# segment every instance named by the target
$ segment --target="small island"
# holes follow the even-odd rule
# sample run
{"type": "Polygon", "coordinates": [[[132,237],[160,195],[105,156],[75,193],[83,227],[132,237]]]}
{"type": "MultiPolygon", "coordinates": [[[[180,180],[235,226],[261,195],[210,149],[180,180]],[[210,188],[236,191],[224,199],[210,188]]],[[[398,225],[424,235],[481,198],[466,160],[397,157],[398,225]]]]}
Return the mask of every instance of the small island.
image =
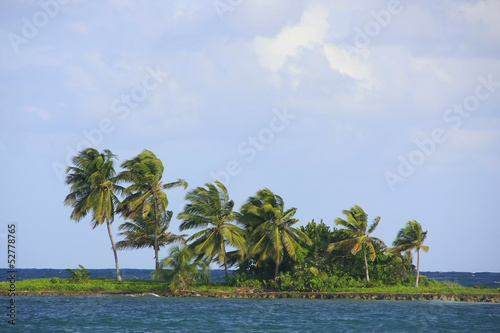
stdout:
{"type": "MultiPolygon", "coordinates": [[[[208,284],[195,284],[185,289],[171,290],[164,281],[142,280],[123,280],[120,284],[113,279],[94,278],[78,282],[70,278],[64,279],[57,278],[47,279],[37,279],[17,281],[16,296],[39,295],[55,296],[92,295],[119,295],[142,296],[231,298],[244,299],[252,298],[271,299],[284,299],[289,298],[300,299],[348,299],[371,300],[433,300],[471,302],[500,303],[500,291],[496,289],[472,288],[461,287],[454,283],[431,280],[423,277],[422,282],[431,282],[432,286],[415,288],[411,287],[396,286],[355,288],[340,288],[336,291],[284,291],[268,290],[252,287],[232,287],[224,283],[208,284]]],[[[1,282],[0,287],[0,296],[9,296],[9,282],[1,282]]]]}
{"type": "Polygon", "coordinates": [[[177,217],[181,222],[180,231],[195,229],[195,233],[186,239],[187,235],[175,235],[167,230],[174,212],[167,210],[168,201],[165,190],[177,187],[187,188],[187,182],[182,179],[169,183],[162,182],[163,164],[151,151],[146,150],[121,164],[123,171],[116,173],[114,167],[115,156],[108,149],[100,153],[92,147],[80,152],[73,160],[74,166],[68,168],[66,183],[72,187],[64,202],[73,208],[70,218],[78,222],[90,214],[93,228],[106,224],[116,265],[116,279],[91,278],[84,266],[70,271],[71,278],[37,279],[0,283],[0,296],[23,295],[100,295],[105,294],[152,295],[170,297],[271,298],[350,299],[383,300],[437,300],[500,303],[500,290],[481,287],[467,288],[455,283],[430,279],[420,275],[420,254],[430,249],[424,244],[427,234],[418,221],[410,220],[397,233],[391,248],[373,234],[382,219],[376,216],[370,223],[366,212],[358,205],[342,212],[343,218],[335,218],[333,230],[322,221],[317,223],[313,220],[297,228],[296,208],[286,208],[283,198],[265,187],[249,197],[237,212],[225,186],[219,181],[195,188],[186,194],[187,204],[177,217]],[[152,247],[155,261],[150,280],[123,280],[120,273],[117,250],[130,250],[152,247]],[[116,214],[120,214],[126,220],[119,228],[124,239],[115,244],[110,227],[116,214]],[[211,283],[208,273],[208,266],[215,263],[225,270],[223,282],[211,283]],[[159,260],[159,249],[176,242],[165,259],[159,260]],[[228,270],[233,265],[238,267],[231,275],[228,270]],[[416,253],[416,265],[412,264],[416,253]]]}

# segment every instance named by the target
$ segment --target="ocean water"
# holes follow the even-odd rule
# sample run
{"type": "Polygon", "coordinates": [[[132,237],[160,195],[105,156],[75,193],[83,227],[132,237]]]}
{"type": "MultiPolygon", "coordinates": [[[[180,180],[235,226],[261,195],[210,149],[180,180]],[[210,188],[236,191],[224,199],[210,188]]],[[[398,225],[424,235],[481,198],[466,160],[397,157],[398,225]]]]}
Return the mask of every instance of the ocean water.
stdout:
{"type": "MultiPolygon", "coordinates": [[[[500,332],[500,304],[448,302],[442,301],[386,301],[340,300],[276,299],[215,299],[198,297],[182,298],[164,298],[153,295],[139,296],[120,295],[114,296],[16,296],[16,326],[8,324],[8,309],[10,298],[0,296],[0,332],[228,332],[447,332],[500,332]]],[[[485,285],[495,288],[499,287],[500,273],[422,272],[426,277],[454,281],[466,286],[485,285]]],[[[67,277],[68,273],[64,270],[22,269],[17,271],[20,279],[36,278],[67,277]]],[[[124,269],[122,274],[125,279],[148,279],[150,270],[124,269]]],[[[114,269],[90,270],[93,277],[114,277],[114,269]]],[[[223,275],[223,271],[212,271],[213,278],[218,279],[223,275]]],[[[0,269],[0,276],[7,276],[7,269],[0,269]]]]}
{"type": "MultiPolygon", "coordinates": [[[[163,298],[150,295],[134,297],[130,296],[35,296],[18,297],[17,322],[13,330],[20,332],[354,332],[499,332],[500,324],[500,304],[463,303],[439,301],[372,301],[352,300],[242,299],[214,299],[197,297],[189,298],[163,298]]],[[[0,325],[0,331],[6,332],[7,323],[5,317],[0,325]]],[[[3,304],[8,300],[0,299],[3,304]]]]}

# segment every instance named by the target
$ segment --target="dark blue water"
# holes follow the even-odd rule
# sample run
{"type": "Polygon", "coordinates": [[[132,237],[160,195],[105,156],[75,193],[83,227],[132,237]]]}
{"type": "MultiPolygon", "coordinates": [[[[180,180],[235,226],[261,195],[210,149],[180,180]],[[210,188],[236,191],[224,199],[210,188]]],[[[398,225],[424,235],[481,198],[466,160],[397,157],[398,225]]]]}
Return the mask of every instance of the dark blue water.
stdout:
{"type": "Polygon", "coordinates": [[[482,272],[473,272],[475,273],[467,272],[421,272],[421,274],[435,280],[442,281],[449,281],[458,283],[466,287],[485,286],[493,289],[500,288],[500,273],[482,272]]]}
{"type": "MultiPolygon", "coordinates": [[[[20,332],[355,332],[499,332],[500,322],[500,304],[461,303],[438,301],[372,301],[350,300],[299,300],[295,299],[275,300],[242,299],[176,298],[160,298],[152,296],[133,297],[129,296],[28,296],[18,298],[16,330],[20,332]]],[[[6,327],[6,322],[0,322],[0,331],[6,327]]],[[[4,304],[8,300],[0,298],[4,304]]]]}
{"type": "MultiPolygon", "coordinates": [[[[455,282],[467,287],[473,287],[477,285],[486,286],[490,288],[500,288],[500,273],[482,272],[473,273],[471,272],[421,272],[422,275],[441,281],[448,281],[455,282]]],[[[64,278],[71,276],[65,269],[18,269],[17,280],[21,280],[39,278],[50,278],[55,277],[64,278]]],[[[149,280],[150,276],[151,270],[141,269],[121,269],[121,274],[124,279],[140,279],[149,280]]],[[[115,278],[115,269],[88,269],[92,278],[115,278]]],[[[223,280],[224,274],[224,270],[211,270],[210,275],[212,281],[217,282],[223,280]]],[[[0,269],[0,281],[4,281],[7,276],[7,269],[0,269]]]]}

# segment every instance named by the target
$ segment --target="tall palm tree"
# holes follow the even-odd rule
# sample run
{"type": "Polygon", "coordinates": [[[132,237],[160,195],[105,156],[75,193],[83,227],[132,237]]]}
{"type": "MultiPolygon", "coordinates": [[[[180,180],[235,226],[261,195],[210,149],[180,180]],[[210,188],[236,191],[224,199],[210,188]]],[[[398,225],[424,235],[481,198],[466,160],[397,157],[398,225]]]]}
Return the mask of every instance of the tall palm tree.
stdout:
{"type": "Polygon", "coordinates": [[[184,220],[179,227],[180,231],[197,228],[207,228],[200,231],[191,236],[188,241],[195,240],[191,245],[194,249],[196,253],[205,257],[211,262],[214,258],[218,262],[224,265],[226,277],[229,277],[226,246],[231,245],[240,248],[245,244],[244,230],[229,222],[236,220],[237,214],[233,212],[234,202],[230,200],[226,187],[220,182],[216,180],[215,185],[210,183],[205,184],[205,187],[198,187],[187,194],[186,198],[190,203],[185,206],[183,211],[178,215],[178,219],[184,220]]]}
{"type": "Polygon", "coordinates": [[[417,254],[417,271],[415,284],[415,288],[418,288],[419,274],[419,252],[421,248],[424,252],[428,252],[429,248],[428,246],[422,245],[427,235],[427,231],[423,231],[421,225],[416,221],[410,221],[406,223],[404,228],[400,229],[393,244],[394,248],[390,249],[390,253],[406,252],[410,254],[412,250],[416,250],[417,254]]]}
{"type": "Polygon", "coordinates": [[[285,209],[284,201],[280,196],[276,195],[268,189],[263,189],[258,191],[254,197],[250,197],[240,210],[241,215],[239,219],[246,227],[251,234],[250,239],[251,243],[250,250],[250,255],[258,255],[257,265],[261,264],[265,259],[271,258],[275,264],[275,270],[274,279],[276,280],[279,270],[280,263],[282,262],[285,252],[294,260],[296,260],[296,251],[300,246],[298,241],[302,240],[311,245],[311,242],[307,235],[298,228],[292,226],[299,221],[294,216],[297,210],[296,208],[285,209]]]}
{"type": "MultiPolygon", "coordinates": [[[[132,249],[137,249],[150,247],[154,249],[154,243],[155,217],[152,210],[145,218],[140,214],[136,215],[133,220],[124,223],[117,228],[122,232],[117,235],[121,236],[125,236],[125,240],[120,241],[116,244],[117,250],[132,249]]],[[[175,235],[167,231],[173,214],[172,211],[166,211],[160,215],[158,227],[157,242],[158,250],[159,252],[160,248],[177,241],[183,241],[186,235],[175,235]]]]}
{"type": "Polygon", "coordinates": [[[156,270],[153,274],[154,279],[162,279],[170,281],[170,289],[174,290],[180,287],[183,289],[196,281],[206,282],[210,282],[210,278],[208,276],[208,264],[203,260],[194,260],[195,255],[194,251],[188,246],[185,243],[182,247],[180,246],[175,247],[170,251],[170,255],[161,261],[161,270],[156,270]]]}
{"type": "Polygon", "coordinates": [[[385,244],[379,239],[370,235],[377,227],[380,221],[380,217],[375,218],[369,227],[367,221],[368,217],[361,207],[356,205],[349,210],[344,210],[343,214],[347,216],[347,220],[337,218],[334,223],[345,227],[344,231],[348,236],[346,239],[330,244],[327,249],[329,251],[340,249],[349,249],[354,256],[359,250],[362,250],[364,260],[366,275],[366,281],[369,282],[369,273],[366,253],[368,252],[372,261],[376,258],[374,243],[385,244]]]}
{"type": "Polygon", "coordinates": [[[106,222],[109,237],[111,242],[115,261],[117,281],[121,283],[122,279],[120,273],[116,248],[110,226],[114,220],[115,206],[120,203],[115,193],[120,193],[123,189],[117,182],[114,166],[114,159],[117,157],[108,150],[104,150],[102,154],[93,148],[88,148],[83,150],[76,156],[72,160],[74,166],[67,168],[66,173],[67,173],[66,182],[70,186],[70,192],[66,197],[64,203],[67,206],[72,206],[73,210],[70,217],[77,222],[84,218],[88,213],[92,212],[92,219],[91,221],[93,229],[106,222]]]}
{"type": "Polygon", "coordinates": [[[162,182],[162,178],[164,170],[163,163],[150,150],[143,150],[140,154],[133,158],[124,162],[121,166],[125,169],[116,177],[121,181],[127,182],[131,184],[123,191],[127,196],[119,206],[117,211],[129,219],[134,219],[136,215],[148,216],[151,211],[153,211],[155,219],[154,233],[155,268],[159,270],[158,245],[158,227],[161,214],[166,211],[168,204],[167,196],[164,190],[176,187],[182,187],[186,188],[188,184],[182,179],[178,179],[177,181],[165,184],[162,182]]]}

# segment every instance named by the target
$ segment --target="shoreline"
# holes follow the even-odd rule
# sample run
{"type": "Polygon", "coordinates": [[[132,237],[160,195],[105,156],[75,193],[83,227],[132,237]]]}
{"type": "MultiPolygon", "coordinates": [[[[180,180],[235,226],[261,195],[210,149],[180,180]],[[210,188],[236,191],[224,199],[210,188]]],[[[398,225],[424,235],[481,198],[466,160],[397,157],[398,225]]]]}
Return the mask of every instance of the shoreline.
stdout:
{"type": "MultiPolygon", "coordinates": [[[[236,299],[348,299],[371,300],[390,300],[394,301],[417,300],[430,301],[434,300],[464,302],[481,303],[500,303],[500,294],[478,294],[432,293],[417,293],[413,294],[407,293],[367,292],[294,292],[255,291],[251,290],[234,292],[221,292],[191,290],[187,291],[169,291],[161,290],[144,292],[124,291],[49,291],[27,291],[17,290],[15,296],[31,296],[35,295],[52,296],[77,296],[130,295],[134,296],[155,295],[161,297],[198,297],[213,298],[236,299]]],[[[0,296],[8,296],[8,290],[0,290],[0,296]]]]}

